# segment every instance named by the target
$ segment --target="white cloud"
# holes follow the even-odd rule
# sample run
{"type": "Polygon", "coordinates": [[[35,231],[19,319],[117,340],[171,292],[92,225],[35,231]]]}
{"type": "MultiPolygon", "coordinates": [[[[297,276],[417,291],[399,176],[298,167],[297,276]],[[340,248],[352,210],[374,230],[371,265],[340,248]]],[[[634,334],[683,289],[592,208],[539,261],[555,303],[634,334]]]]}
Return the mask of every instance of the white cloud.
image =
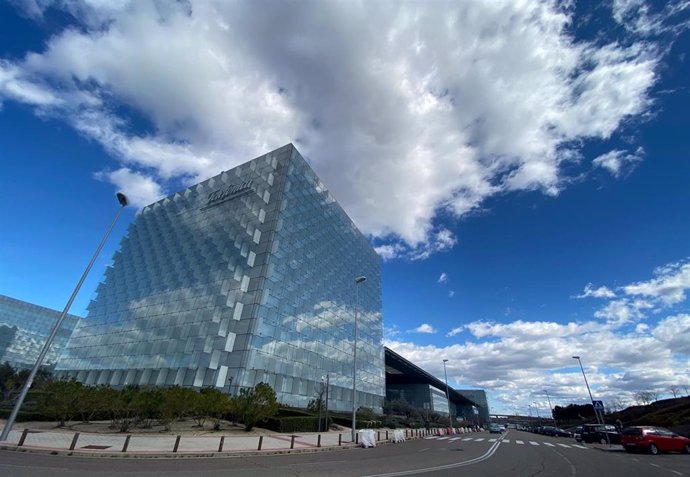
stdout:
{"type": "Polygon", "coordinates": [[[448,277],[446,273],[444,272],[442,272],[438,279],[438,283],[443,284],[447,282],[448,277]]]}
{"type": "Polygon", "coordinates": [[[595,289],[591,283],[588,283],[585,287],[583,293],[574,297],[575,298],[586,298],[590,297],[599,298],[613,298],[616,296],[614,292],[605,286],[602,286],[595,289]]]}
{"type": "Polygon", "coordinates": [[[603,168],[607,170],[615,177],[619,177],[623,174],[630,171],[635,165],[643,160],[644,150],[640,147],[633,154],[620,150],[613,150],[597,157],[593,161],[593,166],[603,168]]]}
{"type": "Polygon", "coordinates": [[[638,282],[622,287],[626,294],[634,296],[643,296],[649,298],[658,300],[667,306],[673,305],[684,301],[686,297],[685,291],[690,289],[690,261],[685,261],[667,265],[656,270],[655,272],[656,278],[650,280],[645,282],[638,282]]]}
{"type": "Polygon", "coordinates": [[[555,1],[390,3],[278,2],[269,9],[253,2],[74,1],[25,0],[25,13],[38,19],[48,6],[67,10],[80,25],[54,34],[43,50],[11,62],[4,59],[1,67],[0,92],[2,99],[23,102],[60,117],[87,136],[99,142],[132,173],[142,173],[165,190],[180,177],[189,182],[203,179],[293,140],[358,225],[379,242],[378,252],[386,259],[402,256],[419,260],[455,246],[457,238],[437,222],[440,211],[458,218],[480,207],[489,196],[511,190],[538,190],[555,196],[567,183],[562,167],[573,161],[586,138],[610,138],[627,118],[646,114],[651,108],[650,88],[655,84],[661,55],[651,40],[576,42],[571,33],[572,11],[555,1]],[[148,125],[146,132],[133,131],[125,111],[134,110],[148,125]]]}
{"type": "Polygon", "coordinates": [[[648,310],[653,308],[652,304],[643,300],[618,299],[610,302],[603,308],[594,313],[594,317],[606,319],[610,323],[618,325],[622,325],[643,319],[645,316],[643,310],[648,310]]]}
{"type": "Polygon", "coordinates": [[[124,191],[126,194],[130,203],[138,205],[144,205],[152,203],[163,197],[164,195],[160,187],[152,178],[126,168],[122,168],[115,171],[105,171],[99,173],[95,176],[100,179],[104,179],[115,185],[119,191],[124,191]]]}
{"type": "Polygon", "coordinates": [[[428,334],[432,334],[436,333],[436,330],[430,325],[426,323],[424,323],[419,326],[413,330],[411,330],[412,332],[419,333],[428,334]]]}
{"type": "Polygon", "coordinates": [[[448,337],[452,337],[462,332],[465,328],[465,326],[460,326],[454,328],[445,335],[448,337]]]}
{"type": "MultiPolygon", "coordinates": [[[[443,365],[439,356],[449,359],[453,366],[449,368],[449,381],[486,389],[497,407],[494,412],[511,411],[517,406],[522,407],[535,401],[535,393],[540,395],[538,405],[547,407],[545,395],[541,404],[541,390],[548,387],[552,401],[561,403],[586,402],[589,398],[577,363],[571,356],[580,354],[594,395],[605,401],[621,398],[630,402],[634,393],[641,390],[656,390],[665,394],[672,383],[690,385],[690,376],[686,375],[688,344],[687,337],[690,325],[690,316],[683,314],[664,319],[655,326],[636,331],[624,332],[608,324],[597,321],[561,324],[553,322],[536,322],[518,321],[502,324],[479,322],[470,323],[467,327],[474,336],[464,342],[443,347],[388,339],[383,343],[430,373],[443,377],[443,365]]],[[[459,327],[452,331],[460,332],[463,328],[459,327]]]]}
{"type": "Polygon", "coordinates": [[[449,298],[451,298],[455,295],[455,291],[454,290],[450,290],[448,293],[449,298]]]}

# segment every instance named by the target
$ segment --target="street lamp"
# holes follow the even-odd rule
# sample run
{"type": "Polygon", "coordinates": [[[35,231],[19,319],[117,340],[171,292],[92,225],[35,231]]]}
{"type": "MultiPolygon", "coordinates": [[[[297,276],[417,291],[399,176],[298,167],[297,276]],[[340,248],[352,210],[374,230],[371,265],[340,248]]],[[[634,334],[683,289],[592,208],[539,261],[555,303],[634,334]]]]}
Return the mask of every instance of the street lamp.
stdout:
{"type": "Polygon", "coordinates": [[[553,409],[551,403],[549,395],[547,390],[545,388],[544,391],[546,394],[549,405],[549,407],[554,425],[554,427],[557,427],[553,409]]]}
{"type": "Polygon", "coordinates": [[[352,442],[355,442],[356,430],[356,386],[357,356],[357,329],[358,297],[358,285],[362,283],[366,280],[366,276],[360,276],[355,278],[355,296],[354,319],[354,329],[353,364],[353,382],[352,405],[352,442]]]}
{"type": "Polygon", "coordinates": [[[572,358],[578,360],[583,376],[589,395],[597,421],[598,424],[603,424],[600,419],[599,414],[595,408],[594,407],[594,402],[593,398],[585,373],[581,360],[580,356],[572,356],[572,358]]]}
{"type": "Polygon", "coordinates": [[[450,402],[449,395],[449,391],[447,375],[446,366],[446,362],[448,362],[448,359],[443,359],[444,372],[446,388],[446,394],[448,407],[449,417],[449,427],[451,428],[453,427],[452,422],[452,416],[450,402]]]}
{"type": "Polygon", "coordinates": [[[537,416],[538,422],[542,423],[541,422],[541,418],[539,414],[539,410],[536,402],[533,403],[533,404],[535,408],[537,416]]]}
{"type": "Polygon", "coordinates": [[[120,206],[113,221],[101,241],[80,279],[60,316],[54,325],[22,389],[20,394],[0,436],[0,441],[6,441],[20,409],[37,372],[41,365],[63,321],[96,259],[108,238],[124,207],[128,205],[128,200],[125,194],[118,192],[116,196],[120,206]]]}

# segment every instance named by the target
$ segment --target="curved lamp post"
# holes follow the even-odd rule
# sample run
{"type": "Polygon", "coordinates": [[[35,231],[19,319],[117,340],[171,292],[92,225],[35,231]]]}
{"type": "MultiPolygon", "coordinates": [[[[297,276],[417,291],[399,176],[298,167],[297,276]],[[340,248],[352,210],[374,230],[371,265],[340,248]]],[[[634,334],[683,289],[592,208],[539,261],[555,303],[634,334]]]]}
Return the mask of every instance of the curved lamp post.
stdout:
{"type": "Polygon", "coordinates": [[[40,353],[22,389],[20,394],[0,436],[0,441],[6,441],[20,409],[38,371],[63,321],[96,259],[108,238],[124,207],[128,205],[128,200],[125,194],[118,192],[116,196],[120,206],[116,215],[82,275],[59,318],[54,325],[51,332],[40,353]]]}
{"type": "Polygon", "coordinates": [[[353,362],[353,382],[352,405],[352,442],[355,442],[356,430],[356,411],[357,407],[356,402],[356,387],[357,357],[357,327],[358,305],[358,285],[362,283],[366,280],[366,276],[360,276],[355,278],[355,296],[354,319],[354,339],[353,362]]]}

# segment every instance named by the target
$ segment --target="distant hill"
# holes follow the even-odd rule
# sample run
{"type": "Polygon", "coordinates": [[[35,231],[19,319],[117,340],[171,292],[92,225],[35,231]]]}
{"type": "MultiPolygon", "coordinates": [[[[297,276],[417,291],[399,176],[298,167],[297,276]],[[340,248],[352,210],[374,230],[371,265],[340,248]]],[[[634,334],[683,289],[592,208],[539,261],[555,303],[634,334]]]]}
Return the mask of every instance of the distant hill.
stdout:
{"type": "Polygon", "coordinates": [[[647,425],[658,426],[668,428],[679,434],[690,437],[690,397],[668,399],[660,400],[648,405],[640,406],[632,406],[621,411],[607,415],[605,419],[607,423],[614,423],[620,420],[624,426],[632,426],[647,425]]]}

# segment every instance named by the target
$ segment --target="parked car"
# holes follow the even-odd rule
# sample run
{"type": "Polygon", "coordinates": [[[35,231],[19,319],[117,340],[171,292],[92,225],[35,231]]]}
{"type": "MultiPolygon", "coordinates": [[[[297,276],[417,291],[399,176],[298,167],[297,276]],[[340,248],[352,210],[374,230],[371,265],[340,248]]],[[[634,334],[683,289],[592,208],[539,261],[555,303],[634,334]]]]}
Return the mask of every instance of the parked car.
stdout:
{"type": "Polygon", "coordinates": [[[583,428],[581,434],[581,440],[586,443],[615,444],[621,444],[620,434],[615,426],[604,424],[586,424],[582,426],[583,428]]]}
{"type": "Polygon", "coordinates": [[[627,452],[643,451],[647,451],[655,455],[661,452],[667,452],[672,451],[690,454],[690,439],[676,434],[669,430],[664,428],[648,426],[635,426],[622,429],[621,437],[621,443],[627,452]]]}
{"type": "Polygon", "coordinates": [[[573,437],[573,435],[571,432],[561,429],[562,428],[553,427],[551,430],[549,435],[557,437],[573,437]]]}
{"type": "Polygon", "coordinates": [[[576,441],[581,442],[582,440],[581,435],[583,427],[584,426],[575,426],[577,427],[571,428],[569,430],[576,441]]]}
{"type": "Polygon", "coordinates": [[[489,427],[489,432],[492,433],[502,433],[503,431],[502,427],[496,424],[490,424],[489,427]]]}

